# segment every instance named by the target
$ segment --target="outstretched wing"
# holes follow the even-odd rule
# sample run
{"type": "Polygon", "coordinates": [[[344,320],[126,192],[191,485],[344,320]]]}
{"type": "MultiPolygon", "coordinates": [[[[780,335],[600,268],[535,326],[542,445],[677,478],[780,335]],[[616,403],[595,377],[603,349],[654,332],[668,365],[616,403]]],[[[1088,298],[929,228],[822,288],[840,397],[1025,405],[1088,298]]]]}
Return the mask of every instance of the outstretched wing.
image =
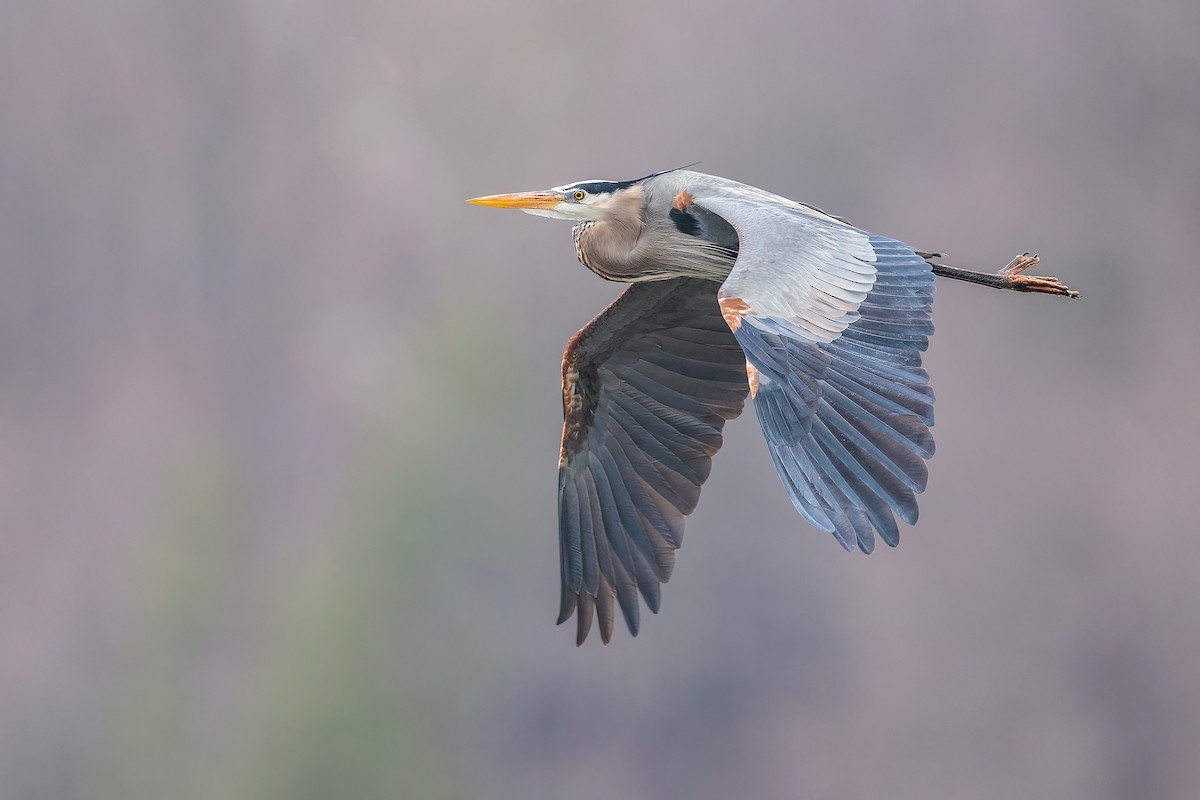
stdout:
{"type": "Polygon", "coordinates": [[[615,607],[619,604],[631,633],[637,634],[639,622],[638,592],[653,613],[659,609],[661,583],[669,579],[688,515],[694,510],[713,457],[721,446],[723,422],[740,414],[747,392],[745,355],[721,317],[714,282],[683,278],[669,281],[635,283],[568,343],[563,362],[564,427],[559,464],[559,504],[562,593],[559,624],[577,613],[577,643],[582,643],[590,630],[594,612],[599,615],[601,637],[606,644],[611,636],[615,607]]]}
{"type": "Polygon", "coordinates": [[[900,538],[895,516],[912,525],[918,517],[916,494],[924,490],[928,475],[925,461],[933,455],[933,394],[920,361],[931,331],[933,276],[929,264],[904,243],[864,232],[813,210],[759,191],[701,184],[681,198],[725,219],[738,232],[739,254],[731,274],[719,291],[719,305],[748,359],[751,392],[772,459],[795,507],[814,526],[834,534],[844,547],[873,551],[876,533],[891,546],[900,538]]]}

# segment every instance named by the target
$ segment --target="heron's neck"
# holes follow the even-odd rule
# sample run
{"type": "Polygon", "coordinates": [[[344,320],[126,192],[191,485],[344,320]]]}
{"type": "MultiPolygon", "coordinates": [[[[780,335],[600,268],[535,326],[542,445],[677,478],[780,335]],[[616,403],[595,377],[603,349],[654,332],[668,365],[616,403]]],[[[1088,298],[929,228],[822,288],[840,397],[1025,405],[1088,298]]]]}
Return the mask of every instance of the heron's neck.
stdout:
{"type": "Polygon", "coordinates": [[[588,266],[587,255],[583,245],[585,235],[596,222],[588,220],[581,223],[573,228],[572,233],[575,250],[578,260],[586,266],[588,266]]]}
{"type": "Polygon", "coordinates": [[[652,276],[642,274],[644,270],[637,265],[636,250],[643,228],[642,210],[644,206],[641,187],[634,187],[616,198],[601,220],[584,222],[574,228],[573,235],[577,257],[589,270],[606,279],[621,281],[645,280],[652,276]]]}

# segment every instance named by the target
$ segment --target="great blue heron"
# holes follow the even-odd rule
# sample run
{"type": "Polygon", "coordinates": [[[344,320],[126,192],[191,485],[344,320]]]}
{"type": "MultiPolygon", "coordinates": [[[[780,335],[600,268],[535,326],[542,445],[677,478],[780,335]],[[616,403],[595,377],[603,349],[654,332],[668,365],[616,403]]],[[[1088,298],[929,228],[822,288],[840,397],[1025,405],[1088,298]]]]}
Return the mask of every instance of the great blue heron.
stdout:
{"type": "Polygon", "coordinates": [[[596,613],[605,644],[611,636],[617,603],[633,636],[639,629],[639,591],[652,613],[660,607],[660,584],[669,579],[688,515],[693,511],[721,441],[724,422],[740,414],[747,394],[751,396],[776,469],[795,508],[810,524],[834,535],[846,550],[873,551],[876,535],[892,547],[899,541],[896,517],[911,525],[918,520],[917,494],[925,489],[932,454],[933,394],[920,359],[929,342],[934,275],[1021,291],[1077,296],[1057,279],[1022,274],[1039,259],[1025,253],[997,274],[972,272],[932,262],[940,256],[857,228],[816,208],[724,178],[679,168],[628,181],[586,180],[542,191],[473,198],[468,202],[579,222],[573,233],[577,258],[604,279],[631,284],[613,303],[568,341],[562,365],[564,419],[558,485],[561,584],[560,624],[577,613],[577,644],[584,642],[596,613]]]}

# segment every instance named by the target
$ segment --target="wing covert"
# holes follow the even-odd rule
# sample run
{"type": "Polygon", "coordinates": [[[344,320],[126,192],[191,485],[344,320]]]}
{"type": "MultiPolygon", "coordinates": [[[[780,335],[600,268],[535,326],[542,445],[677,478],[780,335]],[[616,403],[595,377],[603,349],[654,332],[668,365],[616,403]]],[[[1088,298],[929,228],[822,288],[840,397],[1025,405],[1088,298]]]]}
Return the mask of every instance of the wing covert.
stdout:
{"type": "Polygon", "coordinates": [[[723,309],[747,320],[761,329],[812,342],[830,342],[858,318],[857,309],[874,285],[876,256],[868,234],[790,201],[768,202],[757,196],[728,196],[701,191],[687,196],[691,202],[726,219],[739,235],[739,254],[731,273],[719,291],[723,309]]]}

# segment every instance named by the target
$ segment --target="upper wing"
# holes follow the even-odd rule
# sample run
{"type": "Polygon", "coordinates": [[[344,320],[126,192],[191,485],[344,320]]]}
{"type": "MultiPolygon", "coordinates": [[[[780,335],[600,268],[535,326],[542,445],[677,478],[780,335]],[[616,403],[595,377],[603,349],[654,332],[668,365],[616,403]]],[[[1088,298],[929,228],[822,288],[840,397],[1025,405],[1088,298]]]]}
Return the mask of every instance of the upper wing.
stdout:
{"type": "Polygon", "coordinates": [[[874,284],[876,256],[868,234],[830,218],[818,217],[805,207],[768,201],[756,196],[746,198],[702,195],[691,198],[696,204],[724,218],[738,232],[739,258],[719,293],[723,311],[744,317],[761,330],[778,332],[803,341],[830,342],[858,318],[857,310],[874,284]]]}
{"type": "Polygon", "coordinates": [[[594,609],[599,615],[602,640],[609,642],[614,618],[614,595],[634,636],[639,627],[638,591],[654,613],[659,607],[659,584],[669,578],[687,517],[694,509],[714,455],[721,445],[724,421],[740,414],[747,391],[745,355],[721,318],[714,283],[691,278],[634,284],[568,343],[563,362],[564,426],[559,467],[559,499],[562,594],[559,623],[578,613],[577,643],[582,643],[591,627],[594,609]]]}
{"type": "Polygon", "coordinates": [[[933,455],[933,394],[920,361],[931,331],[933,276],[929,264],[904,243],[867,233],[792,202],[765,193],[699,185],[685,200],[723,217],[739,234],[739,257],[718,295],[723,314],[748,358],[751,393],[772,458],[795,507],[814,526],[834,534],[847,549],[873,550],[875,531],[892,546],[900,535],[893,514],[912,525],[918,517],[916,495],[926,487],[926,460],[933,455]]]}

